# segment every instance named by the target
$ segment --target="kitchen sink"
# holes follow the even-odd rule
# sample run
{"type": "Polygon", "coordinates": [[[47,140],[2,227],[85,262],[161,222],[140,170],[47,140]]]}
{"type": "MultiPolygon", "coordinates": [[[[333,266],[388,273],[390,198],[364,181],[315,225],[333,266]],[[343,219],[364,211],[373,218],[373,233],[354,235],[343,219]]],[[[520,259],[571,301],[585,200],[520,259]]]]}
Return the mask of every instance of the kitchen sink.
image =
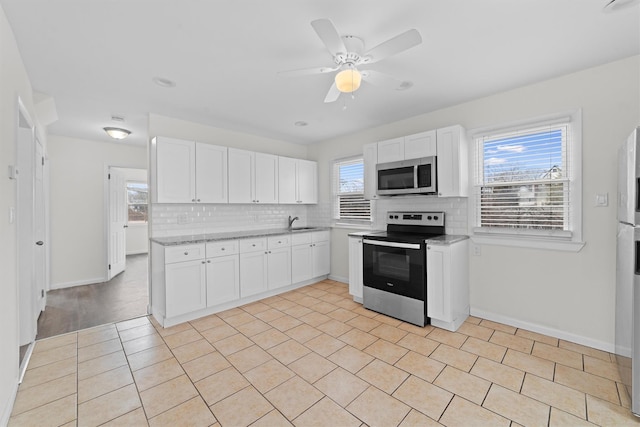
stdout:
{"type": "Polygon", "coordinates": [[[318,229],[320,227],[294,227],[289,230],[293,232],[298,231],[305,231],[318,229]]]}

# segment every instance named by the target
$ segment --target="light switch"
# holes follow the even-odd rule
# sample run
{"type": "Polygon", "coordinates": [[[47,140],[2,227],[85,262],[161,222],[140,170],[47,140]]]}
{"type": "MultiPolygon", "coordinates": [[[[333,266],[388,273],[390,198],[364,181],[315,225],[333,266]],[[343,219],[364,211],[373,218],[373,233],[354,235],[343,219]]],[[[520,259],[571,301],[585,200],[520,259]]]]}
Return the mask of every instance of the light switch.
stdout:
{"type": "Polygon", "coordinates": [[[607,207],[608,205],[608,193],[597,193],[596,195],[595,206],[598,207],[607,207]]]}

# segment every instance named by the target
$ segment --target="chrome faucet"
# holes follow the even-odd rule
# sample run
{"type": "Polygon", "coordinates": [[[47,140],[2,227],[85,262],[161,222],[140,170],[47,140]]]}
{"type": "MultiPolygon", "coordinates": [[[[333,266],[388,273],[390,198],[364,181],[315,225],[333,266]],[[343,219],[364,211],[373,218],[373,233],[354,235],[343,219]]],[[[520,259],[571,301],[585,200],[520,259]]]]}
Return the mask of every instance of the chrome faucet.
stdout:
{"type": "Polygon", "coordinates": [[[290,215],[288,218],[288,228],[291,229],[292,229],[293,222],[299,219],[297,216],[293,218],[290,215]]]}

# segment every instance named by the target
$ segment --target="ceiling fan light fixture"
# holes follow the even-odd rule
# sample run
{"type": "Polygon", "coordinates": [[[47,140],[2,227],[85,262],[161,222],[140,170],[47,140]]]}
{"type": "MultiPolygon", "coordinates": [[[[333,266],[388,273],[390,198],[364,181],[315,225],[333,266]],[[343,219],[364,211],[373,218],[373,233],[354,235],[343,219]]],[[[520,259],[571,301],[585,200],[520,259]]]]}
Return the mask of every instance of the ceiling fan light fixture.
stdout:
{"type": "Polygon", "coordinates": [[[335,83],[337,88],[340,92],[347,93],[351,93],[355,91],[360,87],[362,78],[361,73],[357,69],[353,68],[348,68],[336,74],[335,79],[335,83]]]}
{"type": "Polygon", "coordinates": [[[131,131],[121,128],[113,127],[104,127],[103,130],[111,137],[115,139],[120,140],[125,138],[132,133],[131,132],[131,131]]]}

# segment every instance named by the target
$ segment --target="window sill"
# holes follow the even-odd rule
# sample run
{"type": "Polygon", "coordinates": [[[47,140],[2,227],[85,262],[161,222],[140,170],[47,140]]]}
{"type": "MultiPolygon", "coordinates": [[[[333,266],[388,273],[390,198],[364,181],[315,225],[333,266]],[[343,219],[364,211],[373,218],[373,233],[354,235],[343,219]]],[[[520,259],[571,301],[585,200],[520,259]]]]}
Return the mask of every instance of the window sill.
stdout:
{"type": "Polygon", "coordinates": [[[345,223],[337,222],[332,224],[332,228],[348,229],[369,230],[373,230],[373,225],[372,223],[366,224],[361,224],[345,223]]]}
{"type": "Polygon", "coordinates": [[[472,243],[481,244],[536,249],[551,250],[569,252],[579,252],[587,242],[580,242],[567,239],[560,239],[537,237],[509,236],[503,235],[475,234],[471,236],[472,243]]]}

